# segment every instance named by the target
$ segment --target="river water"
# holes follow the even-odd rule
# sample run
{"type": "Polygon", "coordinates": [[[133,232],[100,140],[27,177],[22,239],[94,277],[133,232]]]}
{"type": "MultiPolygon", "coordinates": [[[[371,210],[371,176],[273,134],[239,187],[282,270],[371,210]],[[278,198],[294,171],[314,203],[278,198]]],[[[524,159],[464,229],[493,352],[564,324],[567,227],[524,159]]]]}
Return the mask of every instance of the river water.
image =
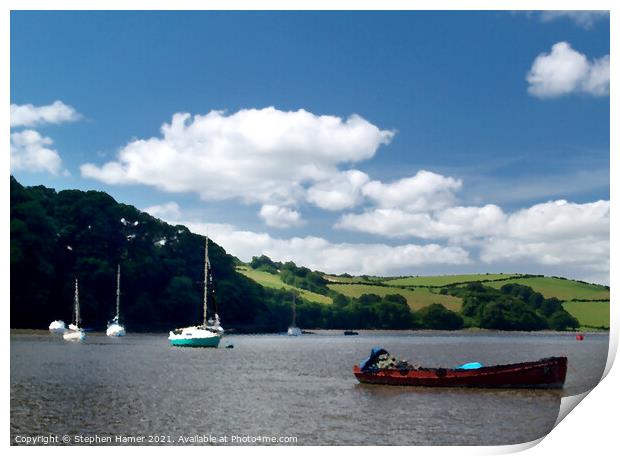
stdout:
{"type": "Polygon", "coordinates": [[[70,342],[40,331],[12,331],[10,347],[11,442],[24,443],[26,437],[49,436],[75,444],[94,443],[118,443],[120,438],[130,437],[130,443],[219,444],[367,445],[498,445],[528,442],[548,434],[556,420],[562,396],[578,394],[592,388],[602,376],[608,351],[608,334],[587,334],[584,341],[576,341],[573,334],[547,333],[455,332],[386,332],[360,331],[360,336],[343,336],[341,332],[323,331],[297,338],[278,335],[228,335],[219,346],[234,345],[233,349],[204,349],[169,347],[165,334],[130,334],[115,340],[92,332],[84,342],[70,342]],[[376,346],[384,347],[394,356],[427,366],[451,366],[475,360],[487,365],[526,361],[561,354],[568,355],[568,372],[564,390],[507,390],[416,388],[358,384],[350,369],[376,346]]]}

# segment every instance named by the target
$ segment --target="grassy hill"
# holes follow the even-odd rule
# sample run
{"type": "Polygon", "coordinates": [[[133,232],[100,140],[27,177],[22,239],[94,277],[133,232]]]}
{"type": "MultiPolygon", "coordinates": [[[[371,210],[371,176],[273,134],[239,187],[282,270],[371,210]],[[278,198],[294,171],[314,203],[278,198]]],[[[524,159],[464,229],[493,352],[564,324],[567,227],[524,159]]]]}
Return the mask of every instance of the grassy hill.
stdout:
{"type": "Polygon", "coordinates": [[[584,328],[609,328],[610,312],[610,301],[591,302],[567,301],[563,303],[564,309],[579,320],[579,321],[584,328]]]}
{"type": "Polygon", "coordinates": [[[327,296],[312,292],[286,284],[281,279],[279,275],[263,271],[253,269],[247,266],[237,266],[237,272],[238,272],[267,288],[293,290],[297,291],[300,296],[309,301],[324,304],[331,304],[332,302],[331,298],[327,296]]]}
{"type": "Polygon", "coordinates": [[[364,294],[375,294],[383,297],[389,294],[399,294],[406,298],[409,307],[414,310],[418,310],[433,303],[439,303],[452,310],[456,311],[460,310],[463,301],[457,297],[446,295],[442,295],[432,290],[425,288],[408,289],[397,287],[349,283],[347,284],[332,284],[328,285],[329,288],[350,297],[358,297],[364,294]]]}
{"type": "Polygon", "coordinates": [[[526,278],[520,278],[503,281],[484,283],[492,287],[498,288],[507,283],[518,283],[528,286],[547,297],[555,297],[561,300],[609,300],[610,296],[610,290],[603,286],[585,283],[566,279],[551,277],[530,277],[526,278]]]}

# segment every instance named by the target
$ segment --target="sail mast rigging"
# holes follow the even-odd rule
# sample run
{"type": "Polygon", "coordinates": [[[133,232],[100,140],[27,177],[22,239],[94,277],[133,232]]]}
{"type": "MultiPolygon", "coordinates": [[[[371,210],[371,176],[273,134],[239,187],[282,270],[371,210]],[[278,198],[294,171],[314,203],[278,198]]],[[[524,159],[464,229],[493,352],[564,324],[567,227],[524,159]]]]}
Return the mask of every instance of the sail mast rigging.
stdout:
{"type": "Polygon", "coordinates": [[[75,325],[79,327],[80,316],[79,315],[79,305],[78,284],[78,280],[76,277],[75,280],[74,301],[75,317],[75,325]]]}
{"type": "Polygon", "coordinates": [[[292,327],[296,327],[296,296],[295,292],[292,293],[293,297],[292,316],[292,327]]]}
{"type": "Polygon", "coordinates": [[[120,264],[118,264],[117,267],[117,279],[116,300],[116,312],[115,321],[117,322],[119,321],[120,303],[120,264]]]}
{"type": "Polygon", "coordinates": [[[203,326],[206,327],[207,325],[207,304],[208,290],[209,271],[210,267],[208,253],[208,238],[209,237],[205,236],[205,253],[204,272],[204,276],[203,299],[203,326]]]}

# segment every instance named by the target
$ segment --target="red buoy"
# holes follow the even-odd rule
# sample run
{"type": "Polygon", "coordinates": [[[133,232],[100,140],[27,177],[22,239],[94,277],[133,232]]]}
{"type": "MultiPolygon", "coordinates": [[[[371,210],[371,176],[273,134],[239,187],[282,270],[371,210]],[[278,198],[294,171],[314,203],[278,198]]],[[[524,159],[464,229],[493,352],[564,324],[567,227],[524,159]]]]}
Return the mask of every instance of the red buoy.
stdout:
{"type": "Polygon", "coordinates": [[[582,341],[583,339],[584,341],[584,335],[582,334],[577,334],[576,336],[576,340],[582,341]]]}

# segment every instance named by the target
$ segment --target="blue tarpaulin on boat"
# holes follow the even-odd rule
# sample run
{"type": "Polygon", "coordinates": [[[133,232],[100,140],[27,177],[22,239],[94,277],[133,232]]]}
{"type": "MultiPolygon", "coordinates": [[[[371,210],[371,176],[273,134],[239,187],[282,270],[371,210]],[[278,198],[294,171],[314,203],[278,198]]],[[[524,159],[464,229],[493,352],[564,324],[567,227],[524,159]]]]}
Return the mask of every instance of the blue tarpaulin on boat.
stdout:
{"type": "Polygon", "coordinates": [[[456,369],[469,370],[474,369],[478,369],[484,366],[479,362],[469,362],[471,363],[466,363],[456,367],[456,369]]]}
{"type": "Polygon", "coordinates": [[[374,362],[380,355],[385,354],[389,355],[389,354],[385,349],[378,347],[376,347],[371,349],[371,353],[369,357],[359,363],[360,368],[363,372],[365,370],[374,363],[374,362]]]}

